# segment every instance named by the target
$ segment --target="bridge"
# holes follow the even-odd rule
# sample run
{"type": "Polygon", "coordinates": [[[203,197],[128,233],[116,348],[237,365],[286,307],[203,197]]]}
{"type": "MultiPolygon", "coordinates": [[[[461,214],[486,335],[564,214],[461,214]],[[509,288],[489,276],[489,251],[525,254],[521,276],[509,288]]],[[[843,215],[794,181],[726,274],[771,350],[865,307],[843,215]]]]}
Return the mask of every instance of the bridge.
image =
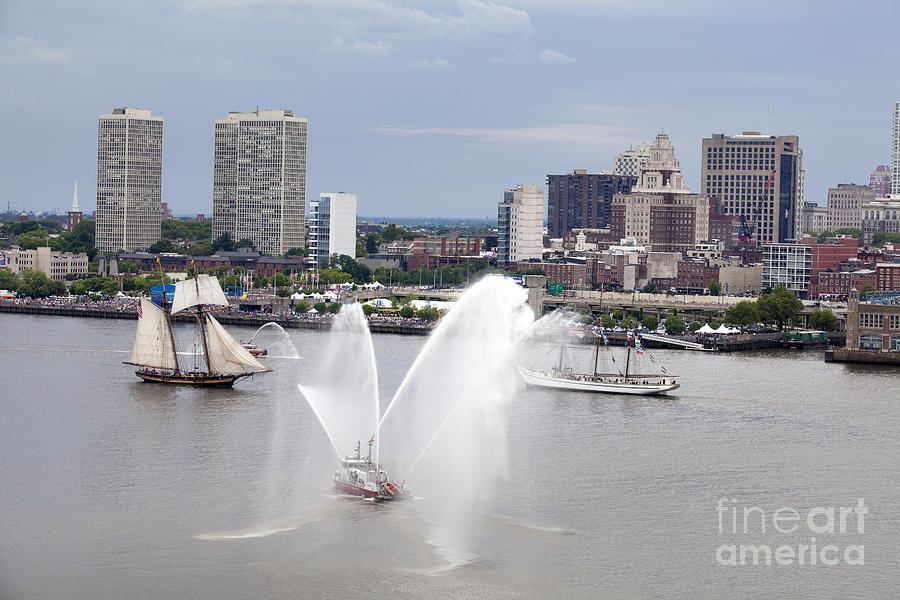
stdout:
{"type": "Polygon", "coordinates": [[[656,335],[654,334],[644,333],[640,335],[642,340],[649,340],[668,345],[675,346],[690,350],[703,351],[713,351],[713,349],[705,347],[703,344],[666,336],[656,335]]]}

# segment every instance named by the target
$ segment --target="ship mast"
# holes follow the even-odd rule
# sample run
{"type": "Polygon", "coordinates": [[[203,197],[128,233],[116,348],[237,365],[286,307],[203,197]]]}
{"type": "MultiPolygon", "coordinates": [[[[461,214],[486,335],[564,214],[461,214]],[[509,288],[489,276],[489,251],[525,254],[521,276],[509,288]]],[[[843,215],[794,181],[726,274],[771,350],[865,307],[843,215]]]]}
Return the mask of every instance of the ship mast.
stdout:
{"type": "MultiPolygon", "coordinates": [[[[624,376],[627,380],[628,375],[630,359],[631,349],[631,343],[629,339],[627,331],[626,332],[626,345],[627,349],[626,360],[626,366],[624,376]]],[[[632,295],[632,299],[629,318],[633,319],[634,307],[634,302],[635,298],[636,290],[634,290],[632,295]]],[[[633,328],[632,331],[633,334],[633,328]]]]}
{"type": "Polygon", "coordinates": [[[166,317],[167,326],[170,339],[175,367],[175,372],[179,374],[180,370],[172,325],[172,320],[168,304],[168,300],[166,286],[159,256],[157,256],[157,261],[161,280],[163,305],[162,307],[166,317]]]}
{"type": "MultiPolygon", "coordinates": [[[[208,373],[212,372],[210,361],[206,330],[204,320],[202,317],[202,310],[201,305],[198,304],[195,308],[195,317],[199,325],[204,349],[204,355],[208,373]]],[[[193,263],[194,268],[195,288],[199,298],[199,280],[195,262],[193,263]]]]}
{"type": "MultiPolygon", "coordinates": [[[[597,377],[597,369],[598,365],[599,351],[601,336],[597,336],[596,343],[595,351],[594,370],[594,376],[597,377]]],[[[602,315],[602,300],[603,288],[601,283],[600,299],[600,303],[598,311],[598,314],[602,315]]]]}

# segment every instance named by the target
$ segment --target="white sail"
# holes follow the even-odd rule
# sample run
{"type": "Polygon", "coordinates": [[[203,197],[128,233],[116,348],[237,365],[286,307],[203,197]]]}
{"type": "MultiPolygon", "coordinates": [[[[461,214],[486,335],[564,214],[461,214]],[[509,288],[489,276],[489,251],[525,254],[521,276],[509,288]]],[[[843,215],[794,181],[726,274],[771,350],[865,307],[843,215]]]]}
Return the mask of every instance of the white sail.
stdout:
{"type": "Polygon", "coordinates": [[[229,306],[228,301],[216,277],[211,277],[206,274],[201,274],[195,278],[176,282],[176,287],[171,312],[174,314],[191,307],[198,305],[206,305],[229,306]]]}
{"type": "Polygon", "coordinates": [[[271,371],[254,357],[210,315],[205,314],[206,323],[208,355],[211,372],[234,375],[267,371],[271,371]]]}
{"type": "Polygon", "coordinates": [[[137,327],[134,346],[129,362],[138,365],[162,369],[176,369],[177,365],[168,322],[165,312],[148,299],[140,298],[140,310],[137,327]]]}

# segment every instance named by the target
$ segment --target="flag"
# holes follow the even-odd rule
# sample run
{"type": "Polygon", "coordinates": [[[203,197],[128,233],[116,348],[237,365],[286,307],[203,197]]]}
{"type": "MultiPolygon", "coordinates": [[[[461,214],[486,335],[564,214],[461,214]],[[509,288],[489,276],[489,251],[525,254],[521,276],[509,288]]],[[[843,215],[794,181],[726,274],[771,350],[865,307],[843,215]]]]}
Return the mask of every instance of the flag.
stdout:
{"type": "Polygon", "coordinates": [[[139,318],[142,318],[142,308],[140,300],[139,301],[137,305],[137,313],[139,318]]]}

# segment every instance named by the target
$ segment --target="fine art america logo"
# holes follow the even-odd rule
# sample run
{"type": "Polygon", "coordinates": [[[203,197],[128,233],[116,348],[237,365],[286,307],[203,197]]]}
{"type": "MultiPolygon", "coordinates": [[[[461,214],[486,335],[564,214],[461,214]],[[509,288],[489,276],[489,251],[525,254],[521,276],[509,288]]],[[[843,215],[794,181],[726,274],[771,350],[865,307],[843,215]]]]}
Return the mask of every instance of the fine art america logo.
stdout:
{"type": "Polygon", "coordinates": [[[864,534],[865,516],[869,511],[863,498],[857,498],[856,506],[816,506],[804,511],[787,506],[771,510],[756,506],[739,505],[735,498],[720,498],[716,510],[718,514],[718,531],[720,536],[729,536],[732,540],[746,543],[725,543],[716,548],[717,563],[724,566],[799,566],[840,565],[859,566],[865,564],[864,545],[831,543],[846,540],[851,534],[864,534]],[[760,537],[774,535],[800,537],[804,543],[765,544],[750,543],[754,536],[760,537]],[[842,539],[839,534],[850,534],[842,539]]]}

